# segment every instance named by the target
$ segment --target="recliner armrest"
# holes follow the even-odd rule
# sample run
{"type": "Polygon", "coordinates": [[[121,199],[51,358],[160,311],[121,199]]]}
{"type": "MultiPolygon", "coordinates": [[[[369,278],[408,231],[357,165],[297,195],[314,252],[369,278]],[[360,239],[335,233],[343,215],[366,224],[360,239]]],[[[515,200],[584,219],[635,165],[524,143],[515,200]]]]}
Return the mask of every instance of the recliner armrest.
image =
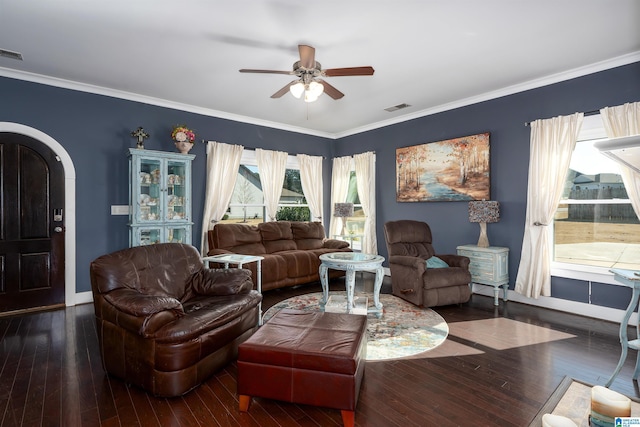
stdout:
{"type": "Polygon", "coordinates": [[[228,268],[230,269],[203,269],[194,275],[190,284],[188,284],[196,294],[211,296],[234,295],[236,294],[247,293],[253,289],[253,283],[251,279],[251,271],[247,269],[228,268]]]}
{"type": "Polygon", "coordinates": [[[460,267],[469,270],[470,259],[468,257],[459,255],[449,254],[445,254],[443,255],[434,255],[436,256],[444,261],[451,267],[460,267]]]}
{"type": "Polygon", "coordinates": [[[395,264],[400,265],[406,267],[414,268],[418,270],[418,274],[422,274],[426,268],[425,260],[419,257],[415,257],[402,255],[395,255],[390,257],[389,258],[389,264],[395,264]]]}

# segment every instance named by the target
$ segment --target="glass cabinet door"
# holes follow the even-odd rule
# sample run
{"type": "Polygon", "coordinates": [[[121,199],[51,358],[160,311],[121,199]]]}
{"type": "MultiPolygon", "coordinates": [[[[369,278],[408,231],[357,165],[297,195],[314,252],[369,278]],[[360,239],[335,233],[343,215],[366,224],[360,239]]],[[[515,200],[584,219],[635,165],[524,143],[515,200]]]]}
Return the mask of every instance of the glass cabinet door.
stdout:
{"type": "Polygon", "coordinates": [[[141,246],[145,245],[149,245],[159,243],[163,241],[162,228],[158,227],[156,228],[138,228],[136,231],[138,235],[136,243],[141,246]]]}
{"type": "Polygon", "coordinates": [[[167,226],[167,237],[166,242],[173,243],[188,243],[191,241],[190,234],[190,227],[188,228],[184,226],[167,226]]]}
{"type": "Polygon", "coordinates": [[[167,200],[166,221],[181,221],[188,220],[188,213],[186,209],[186,183],[187,185],[186,163],[183,161],[167,160],[167,180],[166,184],[167,194],[167,200]]]}
{"type": "Polygon", "coordinates": [[[137,193],[138,197],[138,203],[140,207],[137,220],[141,222],[152,221],[159,221],[162,217],[162,210],[161,167],[161,163],[160,159],[141,158],[140,164],[139,189],[137,193]]]}

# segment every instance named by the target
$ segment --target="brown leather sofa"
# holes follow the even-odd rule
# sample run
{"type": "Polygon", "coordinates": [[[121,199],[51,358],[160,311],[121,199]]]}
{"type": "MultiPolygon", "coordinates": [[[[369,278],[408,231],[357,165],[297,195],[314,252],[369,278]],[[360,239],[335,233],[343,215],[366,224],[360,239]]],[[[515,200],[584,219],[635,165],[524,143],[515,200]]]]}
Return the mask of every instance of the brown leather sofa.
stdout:
{"type": "Polygon", "coordinates": [[[211,270],[205,269],[197,250],[191,246],[174,242],[129,248],[99,257],[90,264],[90,272],[100,350],[105,371],[114,376],[136,385],[157,396],[177,396],[188,392],[236,357],[238,346],[255,332],[258,323],[259,307],[262,297],[257,291],[253,291],[249,271],[241,269],[211,270]]]}
{"type": "Polygon", "coordinates": [[[384,230],[388,252],[393,294],[416,305],[429,307],[463,303],[469,300],[471,293],[469,285],[471,278],[469,267],[470,261],[468,257],[451,254],[436,254],[432,242],[432,236],[430,226],[424,222],[409,220],[398,220],[385,223],[384,230]],[[443,262],[444,268],[427,268],[427,260],[436,257],[443,262]]]}
{"type": "MultiPolygon", "coordinates": [[[[351,252],[348,242],[332,239],[325,239],[324,226],[319,222],[301,222],[277,221],[263,223],[253,226],[245,224],[216,224],[212,230],[208,231],[209,255],[216,255],[233,253],[247,255],[258,255],[264,257],[262,261],[262,291],[319,281],[320,255],[333,252],[351,252]]],[[[256,282],[256,263],[242,265],[251,270],[254,283],[256,282]]],[[[329,270],[330,278],[343,276],[345,271],[329,270]]]]}

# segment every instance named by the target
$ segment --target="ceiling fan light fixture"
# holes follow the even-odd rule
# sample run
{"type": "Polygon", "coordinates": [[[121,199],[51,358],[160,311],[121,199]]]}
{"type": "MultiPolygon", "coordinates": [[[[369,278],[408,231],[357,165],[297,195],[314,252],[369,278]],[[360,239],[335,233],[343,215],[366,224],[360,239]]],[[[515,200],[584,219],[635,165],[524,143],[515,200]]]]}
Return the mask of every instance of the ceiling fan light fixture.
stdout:
{"type": "Polygon", "coordinates": [[[323,92],[324,91],[324,87],[321,83],[314,81],[312,81],[309,85],[309,91],[316,96],[316,98],[320,96],[323,92]]]}
{"type": "Polygon", "coordinates": [[[308,103],[314,102],[318,99],[318,95],[315,94],[309,90],[306,90],[305,92],[304,101],[308,103]]]}
{"type": "Polygon", "coordinates": [[[302,95],[305,90],[305,85],[300,81],[290,86],[289,90],[293,96],[299,99],[302,95]]]}

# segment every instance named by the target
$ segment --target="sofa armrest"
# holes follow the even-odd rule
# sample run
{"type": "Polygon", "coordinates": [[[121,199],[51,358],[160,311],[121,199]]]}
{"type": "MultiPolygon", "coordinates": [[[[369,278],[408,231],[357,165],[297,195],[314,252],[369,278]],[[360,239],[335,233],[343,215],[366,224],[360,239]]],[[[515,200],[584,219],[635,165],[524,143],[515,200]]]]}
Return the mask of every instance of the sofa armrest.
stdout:
{"type": "Polygon", "coordinates": [[[145,317],[166,310],[175,310],[183,314],[183,309],[182,305],[177,299],[164,296],[146,295],[131,289],[121,288],[110,292],[104,295],[105,300],[122,312],[138,317],[145,317]]]}
{"type": "Polygon", "coordinates": [[[451,267],[460,267],[469,270],[470,259],[468,257],[459,255],[451,254],[444,254],[442,255],[434,255],[441,259],[445,262],[451,267]]]}
{"type": "Polygon", "coordinates": [[[350,247],[348,242],[336,239],[326,239],[323,243],[323,248],[332,249],[341,249],[350,247]]]}
{"type": "Polygon", "coordinates": [[[221,255],[226,254],[232,254],[233,252],[224,249],[212,248],[207,252],[207,256],[221,255]]]}
{"type": "Polygon", "coordinates": [[[238,294],[247,293],[253,289],[253,283],[251,279],[251,271],[247,269],[228,268],[230,269],[203,269],[194,275],[190,284],[194,292],[199,295],[214,296],[233,295],[238,294]]]}

